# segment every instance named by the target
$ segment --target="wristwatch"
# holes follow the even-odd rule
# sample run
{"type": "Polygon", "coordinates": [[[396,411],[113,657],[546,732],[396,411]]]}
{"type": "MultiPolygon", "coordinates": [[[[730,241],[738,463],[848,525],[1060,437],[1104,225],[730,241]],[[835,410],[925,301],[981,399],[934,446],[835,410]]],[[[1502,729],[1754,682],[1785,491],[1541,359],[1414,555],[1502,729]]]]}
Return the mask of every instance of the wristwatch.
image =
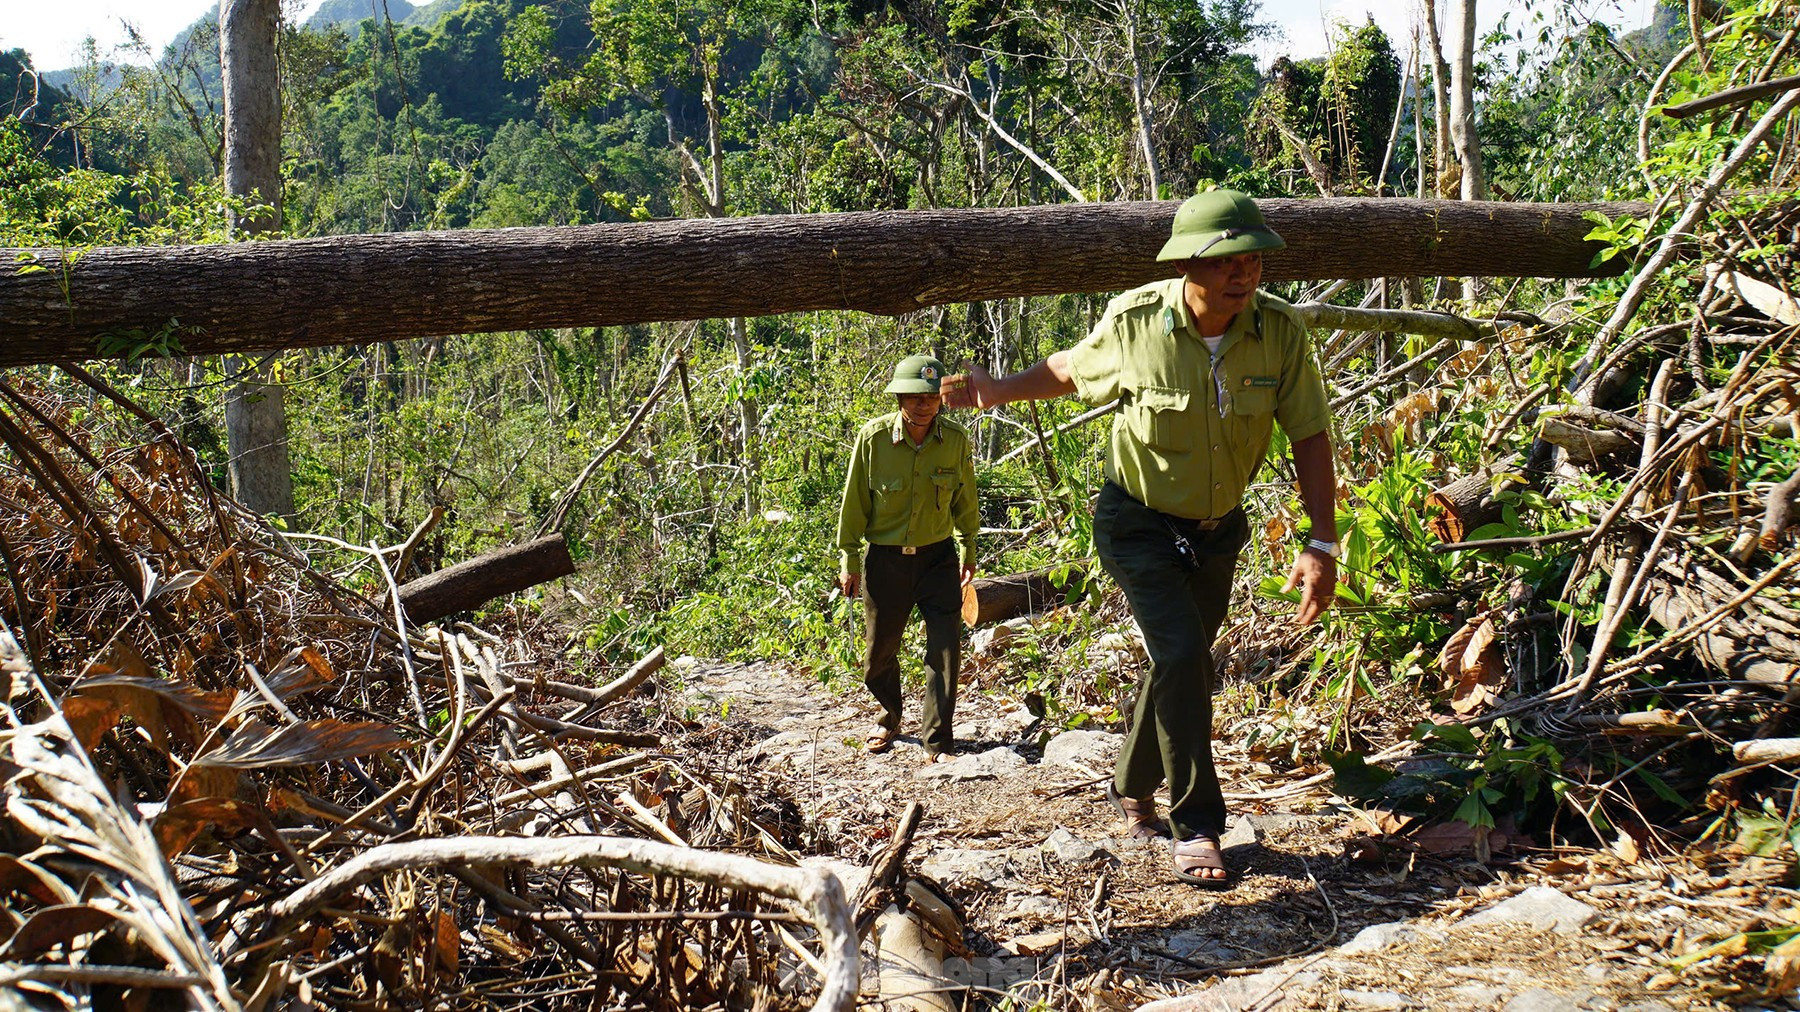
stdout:
{"type": "Polygon", "coordinates": [[[1314,538],[1308,538],[1305,544],[1306,548],[1318,551],[1325,554],[1334,559],[1338,559],[1341,555],[1341,547],[1337,541],[1326,541],[1314,538]]]}

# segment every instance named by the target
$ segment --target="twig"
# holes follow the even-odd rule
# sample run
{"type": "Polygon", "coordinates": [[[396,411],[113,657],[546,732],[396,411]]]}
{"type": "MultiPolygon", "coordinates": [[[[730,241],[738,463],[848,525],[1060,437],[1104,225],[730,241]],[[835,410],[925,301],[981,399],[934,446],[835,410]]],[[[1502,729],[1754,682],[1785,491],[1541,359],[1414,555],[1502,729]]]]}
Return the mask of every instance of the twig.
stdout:
{"type": "Polygon", "coordinates": [[[619,435],[588,463],[577,477],[559,497],[554,507],[535,531],[534,538],[540,538],[561,527],[581,490],[601,464],[626,443],[665,391],[676,374],[677,357],[671,357],[643,402],[630,418],[619,435]]]}

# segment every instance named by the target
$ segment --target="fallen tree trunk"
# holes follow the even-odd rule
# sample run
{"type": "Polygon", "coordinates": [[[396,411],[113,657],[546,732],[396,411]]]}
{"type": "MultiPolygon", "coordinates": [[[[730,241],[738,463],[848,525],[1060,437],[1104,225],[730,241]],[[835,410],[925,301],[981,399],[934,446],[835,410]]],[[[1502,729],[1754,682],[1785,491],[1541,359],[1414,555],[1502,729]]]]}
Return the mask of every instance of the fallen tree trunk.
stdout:
{"type": "Polygon", "coordinates": [[[399,589],[400,600],[410,623],[425,623],[459,611],[470,610],[492,599],[572,574],[575,567],[562,534],[555,534],[519,545],[506,546],[404,584],[399,589]]]}
{"type": "MultiPolygon", "coordinates": [[[[1005,620],[1045,609],[1063,601],[1066,592],[1052,579],[1052,569],[975,580],[963,587],[961,615],[964,625],[971,627],[1005,620]]],[[[1070,569],[1063,582],[1079,581],[1085,576],[1079,569],[1070,569]]]]}
{"type": "MultiPolygon", "coordinates": [[[[0,367],[129,355],[151,346],[193,355],[388,341],[440,335],[850,309],[893,316],[940,304],[1062,293],[1115,291],[1173,274],[1153,259],[1166,237],[1176,201],[1003,207],[680,220],[626,224],[358,235],[191,247],[107,247],[65,257],[63,250],[0,250],[0,316],[9,331],[0,346],[0,367]]],[[[1268,258],[1266,281],[1393,276],[1583,277],[1620,270],[1624,256],[1590,267],[1596,250],[1584,212],[1645,216],[1645,204],[1551,204],[1334,198],[1259,202],[1289,248],[1268,258]]]]}

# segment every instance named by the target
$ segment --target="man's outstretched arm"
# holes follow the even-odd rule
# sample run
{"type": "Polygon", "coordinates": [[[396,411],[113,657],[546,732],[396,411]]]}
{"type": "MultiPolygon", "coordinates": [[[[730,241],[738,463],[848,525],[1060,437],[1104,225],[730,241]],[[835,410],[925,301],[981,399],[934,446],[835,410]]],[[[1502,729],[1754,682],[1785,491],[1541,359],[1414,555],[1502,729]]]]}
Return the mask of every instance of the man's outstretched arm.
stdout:
{"type": "Polygon", "coordinates": [[[944,395],[946,407],[984,409],[1016,401],[1048,399],[1073,393],[1076,389],[1066,351],[1059,351],[1027,369],[1004,377],[994,377],[978,364],[971,364],[966,372],[949,376],[942,381],[940,392],[944,395]]]}

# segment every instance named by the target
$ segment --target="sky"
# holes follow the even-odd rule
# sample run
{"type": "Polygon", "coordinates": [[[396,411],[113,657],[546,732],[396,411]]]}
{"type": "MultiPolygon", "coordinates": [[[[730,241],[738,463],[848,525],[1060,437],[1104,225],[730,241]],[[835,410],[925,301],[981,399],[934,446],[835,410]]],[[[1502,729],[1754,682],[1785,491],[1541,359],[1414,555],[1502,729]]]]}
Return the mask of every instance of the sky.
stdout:
{"type": "MultiPolygon", "coordinates": [[[[215,0],[0,0],[0,50],[24,48],[40,70],[62,69],[77,63],[84,38],[92,35],[104,54],[127,39],[120,23],[129,19],[157,53],[182,30],[216,5],[215,0]]],[[[1326,23],[1338,19],[1359,27],[1370,13],[1389,35],[1403,59],[1410,46],[1411,25],[1423,5],[1417,0],[1262,0],[1262,19],[1280,26],[1283,38],[1259,45],[1256,55],[1263,66],[1282,53],[1299,59],[1326,53],[1326,23]]],[[[1569,7],[1628,32],[1648,25],[1655,0],[1575,0],[1566,4],[1535,0],[1537,10],[1569,7]]],[[[1482,0],[1477,8],[1484,30],[1494,24],[1502,13],[1510,11],[1515,28],[1531,0],[1482,0]]],[[[290,17],[305,18],[321,0],[283,0],[290,17]]],[[[1454,0],[1440,0],[1441,7],[1454,0]]]]}

